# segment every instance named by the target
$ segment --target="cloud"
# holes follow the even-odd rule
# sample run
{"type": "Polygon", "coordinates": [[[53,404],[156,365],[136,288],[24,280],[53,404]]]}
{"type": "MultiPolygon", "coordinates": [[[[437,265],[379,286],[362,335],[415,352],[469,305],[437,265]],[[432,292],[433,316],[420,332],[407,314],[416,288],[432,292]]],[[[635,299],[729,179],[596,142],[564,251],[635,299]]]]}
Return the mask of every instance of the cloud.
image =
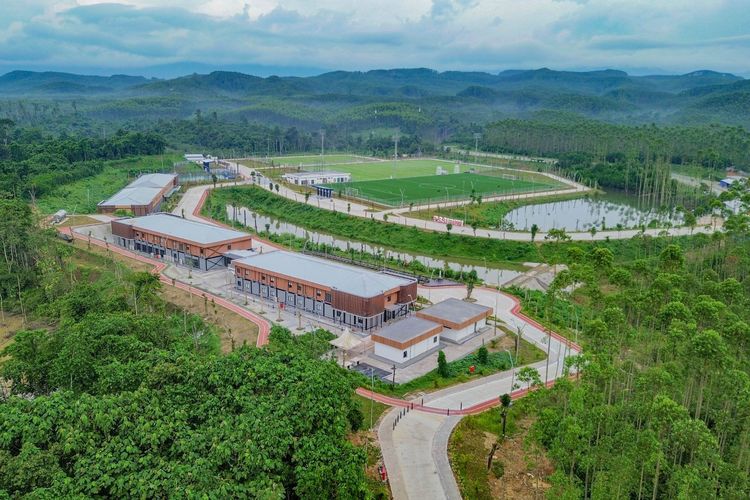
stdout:
{"type": "Polygon", "coordinates": [[[724,71],[749,72],[750,13],[745,0],[692,0],[688,10],[683,0],[411,0],[360,0],[356,3],[342,0],[111,0],[107,3],[95,0],[29,0],[5,6],[0,23],[0,66],[61,69],[72,67],[99,68],[99,73],[189,62],[218,67],[254,64],[273,67],[307,67],[354,70],[397,67],[430,67],[441,70],[499,70],[514,67],[551,67],[559,69],[656,67],[681,72],[703,67],[724,71]]]}

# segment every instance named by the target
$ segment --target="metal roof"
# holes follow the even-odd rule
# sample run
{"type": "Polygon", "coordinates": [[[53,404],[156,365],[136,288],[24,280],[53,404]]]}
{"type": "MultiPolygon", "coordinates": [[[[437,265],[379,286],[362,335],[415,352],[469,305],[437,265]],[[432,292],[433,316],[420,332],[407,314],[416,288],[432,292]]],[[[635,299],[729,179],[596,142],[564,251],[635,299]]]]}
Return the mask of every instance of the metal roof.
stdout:
{"type": "Polygon", "coordinates": [[[454,298],[449,298],[429,307],[420,310],[419,313],[431,316],[432,317],[447,320],[456,323],[463,323],[481,316],[485,316],[492,308],[458,299],[454,298]]]}
{"type": "Polygon", "coordinates": [[[285,177],[308,178],[330,177],[345,176],[351,176],[351,174],[346,172],[334,171],[322,171],[318,172],[299,172],[287,173],[282,176],[285,177]]]}
{"type": "Polygon", "coordinates": [[[343,264],[329,260],[292,252],[277,250],[233,261],[237,263],[295,278],[361,297],[375,297],[395,288],[412,284],[413,280],[343,264]]]}
{"type": "Polygon", "coordinates": [[[411,316],[402,320],[396,321],[390,324],[372,335],[381,337],[401,343],[405,343],[426,333],[438,327],[443,327],[437,323],[414,316],[411,316]]]}
{"type": "Polygon", "coordinates": [[[147,205],[151,203],[154,199],[158,197],[163,189],[173,183],[176,174],[146,174],[139,177],[108,199],[98,204],[101,206],[118,206],[147,205]]]}
{"type": "Polygon", "coordinates": [[[155,232],[204,245],[242,238],[250,238],[249,234],[210,224],[188,220],[172,214],[160,213],[128,219],[121,219],[116,222],[129,225],[137,229],[149,232],[155,232]]]}

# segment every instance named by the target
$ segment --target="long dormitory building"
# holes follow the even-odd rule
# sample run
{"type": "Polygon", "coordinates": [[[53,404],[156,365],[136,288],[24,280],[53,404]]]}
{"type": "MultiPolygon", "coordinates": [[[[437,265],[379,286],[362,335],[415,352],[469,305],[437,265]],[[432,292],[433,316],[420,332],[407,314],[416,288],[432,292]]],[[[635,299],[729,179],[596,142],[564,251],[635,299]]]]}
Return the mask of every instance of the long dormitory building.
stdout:
{"type": "Polygon", "coordinates": [[[283,304],[287,307],[314,313],[336,322],[365,330],[376,328],[394,318],[406,315],[417,296],[417,284],[415,280],[382,272],[371,271],[315,257],[283,251],[274,251],[244,258],[233,261],[235,276],[235,286],[246,293],[266,298],[283,304]]]}
{"type": "Polygon", "coordinates": [[[219,226],[184,219],[175,215],[160,213],[137,218],[113,220],[110,224],[115,243],[131,250],[144,253],[156,258],[164,259],[196,269],[206,271],[227,266],[231,260],[228,254],[234,251],[251,249],[251,235],[219,226]]]}
{"type": "Polygon", "coordinates": [[[117,212],[123,212],[137,217],[160,211],[161,203],[172,194],[178,187],[178,178],[176,174],[155,173],[142,175],[108,199],[99,203],[96,210],[100,213],[111,214],[117,212]]]}

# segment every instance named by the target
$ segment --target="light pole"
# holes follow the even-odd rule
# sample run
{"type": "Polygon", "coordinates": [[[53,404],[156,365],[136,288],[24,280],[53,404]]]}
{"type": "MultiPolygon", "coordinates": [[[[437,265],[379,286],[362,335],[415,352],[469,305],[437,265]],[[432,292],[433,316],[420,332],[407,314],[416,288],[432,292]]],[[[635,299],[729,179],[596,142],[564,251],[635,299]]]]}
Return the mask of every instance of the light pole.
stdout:
{"type": "Polygon", "coordinates": [[[513,357],[509,350],[508,349],[504,349],[504,351],[508,353],[510,362],[511,364],[511,387],[510,391],[511,395],[514,389],[514,384],[515,366],[513,361],[513,357]]]}

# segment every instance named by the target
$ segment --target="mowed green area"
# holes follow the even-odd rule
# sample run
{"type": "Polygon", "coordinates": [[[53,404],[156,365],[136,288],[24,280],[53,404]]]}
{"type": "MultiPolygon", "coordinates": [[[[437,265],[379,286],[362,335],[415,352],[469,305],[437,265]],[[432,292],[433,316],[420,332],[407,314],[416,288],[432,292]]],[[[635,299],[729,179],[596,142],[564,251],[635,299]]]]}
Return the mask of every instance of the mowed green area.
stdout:
{"type": "MultiPolygon", "coordinates": [[[[350,173],[354,182],[359,181],[363,181],[387,179],[398,179],[403,178],[435,175],[437,167],[441,167],[446,171],[452,174],[454,171],[454,163],[450,162],[430,159],[418,159],[414,160],[400,160],[396,161],[392,160],[369,162],[347,165],[340,165],[336,170],[350,173]]],[[[461,173],[467,171],[472,167],[462,164],[458,166],[461,173]]]]}
{"type": "Polygon", "coordinates": [[[307,165],[321,165],[330,165],[346,163],[363,162],[372,161],[365,157],[342,154],[328,154],[323,156],[319,155],[299,155],[274,157],[261,160],[269,164],[272,160],[277,165],[288,165],[292,166],[307,165]]]}
{"type": "Polygon", "coordinates": [[[328,185],[338,193],[368,200],[381,204],[393,206],[404,206],[410,203],[419,204],[462,200],[469,198],[472,194],[486,198],[493,196],[550,190],[561,186],[557,182],[542,176],[529,177],[515,176],[505,173],[506,178],[498,172],[466,173],[443,175],[432,175],[363,181],[328,185]]]}

